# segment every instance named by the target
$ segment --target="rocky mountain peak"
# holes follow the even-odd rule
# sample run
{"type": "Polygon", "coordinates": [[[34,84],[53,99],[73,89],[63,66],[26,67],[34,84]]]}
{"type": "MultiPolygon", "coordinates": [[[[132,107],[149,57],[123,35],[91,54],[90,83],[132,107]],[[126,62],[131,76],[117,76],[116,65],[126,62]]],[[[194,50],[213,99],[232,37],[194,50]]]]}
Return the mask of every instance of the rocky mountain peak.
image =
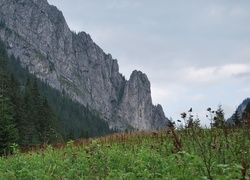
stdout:
{"type": "MultiPolygon", "coordinates": [[[[167,126],[167,118],[166,118],[162,108],[160,105],[154,106],[152,103],[150,83],[146,75],[140,71],[134,70],[131,75],[129,81],[126,83],[122,103],[119,110],[118,117],[123,117],[121,118],[134,128],[140,130],[160,129],[167,126]]],[[[124,127],[120,127],[121,129],[124,127]]]]}
{"type": "Polygon", "coordinates": [[[152,104],[150,83],[146,75],[139,71],[133,71],[128,82],[119,71],[118,61],[112,58],[110,54],[104,53],[102,49],[94,43],[89,34],[84,32],[76,33],[70,30],[61,12],[54,6],[49,5],[46,0],[0,0],[0,37],[5,43],[8,49],[8,53],[20,58],[22,66],[28,67],[29,71],[47,83],[54,88],[67,93],[72,99],[90,107],[98,111],[105,120],[109,122],[110,127],[115,127],[121,130],[129,128],[142,130],[147,129],[166,128],[166,118],[162,109],[152,104]]]}
{"type": "Polygon", "coordinates": [[[146,74],[145,74],[140,71],[134,70],[132,73],[128,82],[128,88],[132,91],[136,91],[132,93],[137,93],[141,95],[144,94],[149,94],[151,97],[151,91],[150,82],[147,77],[146,74]]]}

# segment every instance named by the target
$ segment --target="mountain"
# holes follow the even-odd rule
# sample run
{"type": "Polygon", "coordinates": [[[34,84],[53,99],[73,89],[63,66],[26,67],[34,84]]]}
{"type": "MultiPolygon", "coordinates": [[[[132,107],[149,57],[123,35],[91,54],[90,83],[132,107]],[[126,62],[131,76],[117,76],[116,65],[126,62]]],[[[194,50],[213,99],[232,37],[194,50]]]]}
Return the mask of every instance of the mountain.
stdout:
{"type": "Polygon", "coordinates": [[[131,129],[145,130],[156,129],[164,129],[167,125],[168,119],[166,118],[161,105],[153,106],[151,96],[150,83],[146,75],[138,70],[133,71],[128,81],[119,71],[118,61],[112,58],[111,54],[106,54],[99,46],[94,43],[89,34],[84,32],[76,33],[70,30],[61,12],[54,6],[48,4],[47,0],[1,0],[0,5],[0,37],[6,44],[8,53],[13,55],[19,58],[23,67],[27,67],[30,73],[34,74],[40,79],[61,92],[68,94],[73,100],[98,111],[102,118],[106,120],[111,128],[116,128],[120,130],[131,129]]]}
{"type": "MultiPolygon", "coordinates": [[[[240,119],[242,119],[243,112],[245,111],[247,106],[250,102],[250,98],[247,98],[244,100],[243,101],[237,108],[236,111],[238,112],[239,118],[240,119]]],[[[233,118],[234,114],[227,120],[227,124],[232,124],[233,120],[233,118]]]]}
{"type": "Polygon", "coordinates": [[[102,136],[116,132],[112,129],[110,129],[108,123],[102,119],[97,111],[90,108],[70,99],[67,94],[61,92],[51,87],[46,83],[38,79],[32,74],[29,73],[27,68],[23,68],[20,64],[20,60],[15,58],[13,55],[8,56],[5,45],[0,39],[0,123],[0,145],[0,154],[2,154],[5,148],[9,149],[11,144],[15,143],[24,148],[27,144],[33,146],[38,144],[59,142],[83,138],[102,136]]]}

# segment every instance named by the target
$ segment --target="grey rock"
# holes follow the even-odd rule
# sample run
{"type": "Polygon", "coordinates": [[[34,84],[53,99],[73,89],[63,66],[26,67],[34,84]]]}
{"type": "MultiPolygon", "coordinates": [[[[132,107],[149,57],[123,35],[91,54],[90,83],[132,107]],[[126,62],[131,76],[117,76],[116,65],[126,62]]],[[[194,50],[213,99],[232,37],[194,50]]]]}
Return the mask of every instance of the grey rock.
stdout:
{"type": "MultiPolygon", "coordinates": [[[[152,106],[150,83],[147,77],[144,73],[135,70],[131,75],[129,81],[127,81],[125,87],[123,97],[117,115],[120,119],[121,122],[127,122],[127,124],[138,130],[145,130],[160,129],[167,126],[167,120],[160,105],[156,106],[152,106]]],[[[122,126],[118,129],[125,129],[127,128],[122,126]]],[[[123,123],[120,124],[123,125],[123,123]]]]}
{"type": "Polygon", "coordinates": [[[118,62],[109,54],[105,54],[101,48],[93,42],[90,36],[84,32],[76,33],[70,30],[61,12],[54,6],[48,4],[47,0],[0,0],[0,38],[6,43],[9,53],[20,58],[22,66],[28,67],[29,71],[53,87],[61,91],[65,91],[72,99],[90,107],[100,112],[102,118],[109,122],[110,127],[122,130],[129,128],[142,130],[159,129],[164,129],[167,125],[167,120],[160,105],[154,106],[151,98],[150,83],[146,75],[139,71],[134,71],[128,81],[125,78],[119,71],[118,62]]]}

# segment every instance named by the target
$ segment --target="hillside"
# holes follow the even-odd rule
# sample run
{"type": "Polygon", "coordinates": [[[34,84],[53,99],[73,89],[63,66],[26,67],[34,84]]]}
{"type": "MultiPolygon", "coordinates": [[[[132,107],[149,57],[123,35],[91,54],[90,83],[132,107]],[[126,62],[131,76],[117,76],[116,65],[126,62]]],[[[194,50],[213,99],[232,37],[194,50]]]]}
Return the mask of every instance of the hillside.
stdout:
{"type": "Polygon", "coordinates": [[[6,45],[8,53],[20,59],[21,65],[28,68],[29,72],[36,75],[36,77],[45,82],[52,87],[67,94],[72,99],[99,112],[101,117],[107,121],[110,128],[115,128],[120,130],[131,129],[145,130],[154,129],[164,129],[167,125],[167,119],[160,105],[153,105],[151,96],[150,83],[146,75],[139,71],[135,70],[127,81],[119,71],[118,61],[112,58],[111,54],[106,54],[99,46],[94,43],[89,34],[82,32],[76,34],[70,30],[61,12],[56,7],[49,5],[46,0],[24,0],[20,1],[12,0],[2,0],[0,3],[0,37],[6,45]]]}
{"type": "Polygon", "coordinates": [[[98,112],[88,107],[84,107],[82,104],[72,101],[66,94],[52,88],[47,84],[41,81],[20,65],[20,60],[15,58],[14,56],[8,56],[4,43],[0,40],[0,110],[0,154],[8,151],[12,143],[16,143],[21,146],[33,146],[38,144],[68,141],[68,140],[73,139],[94,137],[106,135],[114,132],[114,130],[109,129],[108,123],[100,117],[98,112]]]}
{"type": "MultiPolygon", "coordinates": [[[[234,118],[235,114],[236,111],[239,120],[241,120],[245,118],[244,116],[243,118],[244,112],[244,110],[245,112],[248,105],[249,107],[250,103],[249,105],[250,101],[250,98],[245,98],[247,99],[243,100],[241,104],[239,104],[237,108],[236,109],[236,110],[232,116],[227,120],[227,124],[229,125],[233,123],[235,116],[234,118]]],[[[249,109],[248,112],[246,113],[249,113],[249,109]]]]}

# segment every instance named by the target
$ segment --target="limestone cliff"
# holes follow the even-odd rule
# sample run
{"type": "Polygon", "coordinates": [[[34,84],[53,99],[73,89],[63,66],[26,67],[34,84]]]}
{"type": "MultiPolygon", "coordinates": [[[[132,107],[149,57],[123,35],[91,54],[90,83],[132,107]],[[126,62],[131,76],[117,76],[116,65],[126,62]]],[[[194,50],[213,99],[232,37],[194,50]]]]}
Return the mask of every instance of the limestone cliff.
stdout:
{"type": "Polygon", "coordinates": [[[102,117],[108,121],[111,127],[118,127],[121,131],[129,127],[141,130],[163,128],[167,126],[167,120],[160,105],[154,106],[151,99],[150,84],[145,74],[135,70],[128,81],[119,73],[119,68],[117,60],[113,59],[110,54],[105,54],[101,48],[93,42],[90,36],[84,32],[76,34],[70,30],[61,12],[55,7],[48,4],[47,0],[0,0],[0,37],[6,44],[9,52],[20,58],[22,66],[28,67],[29,71],[53,87],[61,91],[65,91],[73,99],[85,105],[88,105],[101,113],[102,117]]]}
{"type": "Polygon", "coordinates": [[[160,105],[156,107],[152,105],[150,83],[146,75],[139,71],[134,70],[130,78],[126,83],[122,100],[118,110],[117,117],[121,119],[122,123],[124,120],[135,129],[149,129],[154,128],[159,129],[162,127],[166,127],[167,120],[160,105]]]}

